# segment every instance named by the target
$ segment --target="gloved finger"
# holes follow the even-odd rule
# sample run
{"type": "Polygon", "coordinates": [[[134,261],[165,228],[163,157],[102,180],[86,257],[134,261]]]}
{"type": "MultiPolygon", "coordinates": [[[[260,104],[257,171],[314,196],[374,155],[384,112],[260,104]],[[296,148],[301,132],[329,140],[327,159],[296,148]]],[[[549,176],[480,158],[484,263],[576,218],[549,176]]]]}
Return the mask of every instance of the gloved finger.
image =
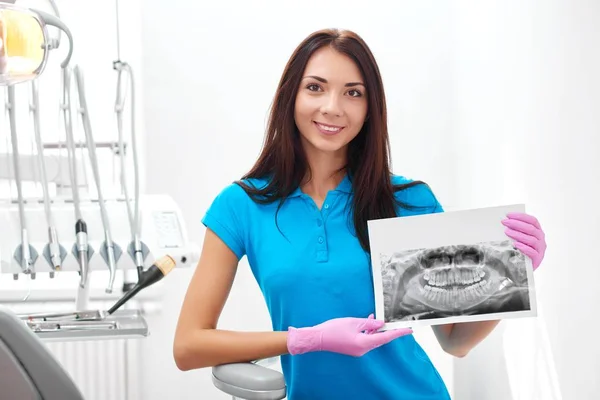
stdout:
{"type": "MultiPolygon", "coordinates": [[[[373,334],[371,333],[378,331],[374,329],[369,329],[364,332],[367,334],[373,334]]],[[[368,317],[368,319],[374,319],[374,315],[372,312],[368,317]]]]}
{"type": "Polygon", "coordinates": [[[505,228],[505,234],[509,237],[517,241],[527,245],[535,249],[539,241],[537,238],[509,228],[505,228]]]}
{"type": "Polygon", "coordinates": [[[523,253],[534,261],[538,258],[540,254],[533,248],[529,246],[519,242],[515,242],[514,246],[523,253]]]}
{"type": "Polygon", "coordinates": [[[519,220],[513,219],[505,219],[501,221],[503,225],[514,230],[536,237],[538,239],[543,240],[545,236],[544,232],[540,229],[533,225],[519,220]]]}
{"type": "Polygon", "coordinates": [[[412,329],[406,328],[395,329],[377,333],[370,335],[365,335],[362,340],[366,341],[372,348],[375,348],[385,344],[397,338],[413,333],[412,329]]]}
{"type": "Polygon", "coordinates": [[[379,329],[385,324],[384,321],[375,319],[373,318],[368,318],[363,321],[363,322],[360,328],[360,331],[378,330],[379,329]]]}
{"type": "Polygon", "coordinates": [[[518,220],[534,226],[536,228],[541,230],[542,228],[540,223],[538,219],[533,216],[526,213],[512,212],[511,213],[507,213],[507,217],[510,219],[518,220]]]}

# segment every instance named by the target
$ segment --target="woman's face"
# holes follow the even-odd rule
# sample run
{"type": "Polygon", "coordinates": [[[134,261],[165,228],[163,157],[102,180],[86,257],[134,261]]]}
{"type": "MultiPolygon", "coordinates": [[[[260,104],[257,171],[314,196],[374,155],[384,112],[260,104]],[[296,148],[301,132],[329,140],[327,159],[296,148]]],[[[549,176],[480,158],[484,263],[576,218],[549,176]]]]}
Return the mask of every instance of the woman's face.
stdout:
{"type": "Polygon", "coordinates": [[[349,142],[357,136],[363,126],[368,110],[368,106],[363,78],[356,64],[348,57],[327,46],[315,52],[309,60],[304,72],[296,99],[294,116],[296,124],[299,130],[304,148],[307,152],[344,153],[349,142]]]}

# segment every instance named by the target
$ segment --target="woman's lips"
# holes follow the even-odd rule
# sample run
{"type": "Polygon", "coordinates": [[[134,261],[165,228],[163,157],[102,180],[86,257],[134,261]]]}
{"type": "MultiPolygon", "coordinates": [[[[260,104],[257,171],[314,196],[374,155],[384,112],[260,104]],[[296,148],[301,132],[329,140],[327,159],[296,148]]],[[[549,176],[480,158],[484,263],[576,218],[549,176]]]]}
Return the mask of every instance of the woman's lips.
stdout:
{"type": "Polygon", "coordinates": [[[327,135],[333,135],[337,134],[342,131],[344,127],[327,124],[321,123],[314,121],[314,123],[319,131],[324,134],[327,135]]]}

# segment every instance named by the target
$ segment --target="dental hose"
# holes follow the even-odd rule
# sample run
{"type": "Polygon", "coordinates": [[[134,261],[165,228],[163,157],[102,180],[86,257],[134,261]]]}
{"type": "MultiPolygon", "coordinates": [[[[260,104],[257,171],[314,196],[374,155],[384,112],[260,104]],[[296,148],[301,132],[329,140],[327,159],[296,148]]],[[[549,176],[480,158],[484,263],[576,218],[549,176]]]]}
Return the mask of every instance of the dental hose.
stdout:
{"type": "Polygon", "coordinates": [[[63,97],[62,101],[64,124],[66,136],[69,171],[72,189],[76,224],[75,222],[76,245],[77,252],[80,269],[80,286],[82,289],[86,287],[88,282],[89,270],[87,225],[82,216],[80,204],[79,189],[77,174],[75,144],[72,125],[71,105],[70,96],[70,82],[71,76],[68,67],[62,68],[63,97]]]}
{"type": "Polygon", "coordinates": [[[117,121],[119,148],[121,171],[121,181],[124,192],[132,238],[134,261],[138,274],[138,279],[140,279],[144,270],[144,257],[140,238],[141,232],[141,225],[139,207],[139,165],[135,126],[135,88],[133,72],[129,65],[117,60],[114,64],[114,69],[118,71],[117,86],[117,94],[115,104],[115,110],[117,117],[117,121]],[[121,98],[122,75],[124,71],[129,75],[129,79],[131,94],[131,135],[134,170],[134,210],[132,213],[127,185],[126,175],[125,156],[123,132],[123,112],[126,95],[127,87],[125,89],[125,95],[121,98]]]}
{"type": "Polygon", "coordinates": [[[155,262],[145,271],[141,275],[136,285],[131,289],[108,310],[109,315],[113,313],[142,290],[150,286],[159,281],[172,271],[175,266],[175,262],[173,258],[167,255],[162,257],[155,262]]]}
{"type": "Polygon", "coordinates": [[[88,112],[83,78],[79,66],[75,66],[73,72],[75,76],[80,106],[80,111],[84,128],[89,155],[97,190],[98,199],[101,215],[102,222],[104,227],[106,256],[109,269],[109,283],[106,289],[106,293],[112,293],[113,288],[116,275],[116,268],[115,245],[112,239],[110,225],[106,209],[105,200],[102,193],[98,162],[96,152],[95,142],[92,133],[88,112]]]}
{"type": "Polygon", "coordinates": [[[61,254],[61,250],[56,227],[54,223],[50,205],[51,203],[48,188],[48,182],[43,153],[43,144],[40,131],[39,98],[38,80],[32,80],[32,99],[31,110],[33,115],[35,139],[37,148],[37,154],[41,177],[45,213],[48,227],[48,235],[49,241],[48,245],[49,255],[49,259],[52,269],[56,271],[60,271],[62,261],[61,254]]]}
{"type": "Polygon", "coordinates": [[[33,261],[31,249],[29,243],[24,207],[24,200],[21,183],[22,184],[20,171],[18,142],[16,130],[15,95],[15,87],[12,85],[8,87],[8,106],[10,125],[11,140],[13,155],[13,164],[18,200],[18,205],[19,217],[21,228],[21,253],[19,261],[24,274],[31,274],[31,278],[35,280],[35,273],[33,270],[33,261]]]}

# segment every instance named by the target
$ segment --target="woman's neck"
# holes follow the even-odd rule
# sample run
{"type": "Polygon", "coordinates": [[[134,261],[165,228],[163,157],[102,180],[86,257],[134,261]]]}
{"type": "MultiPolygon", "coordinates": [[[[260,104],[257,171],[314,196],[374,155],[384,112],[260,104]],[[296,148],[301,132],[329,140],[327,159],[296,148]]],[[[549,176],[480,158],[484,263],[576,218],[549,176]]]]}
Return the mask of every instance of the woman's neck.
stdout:
{"type": "Polygon", "coordinates": [[[346,160],[346,156],[337,156],[330,154],[322,154],[317,154],[307,155],[309,169],[301,185],[301,188],[303,192],[313,198],[319,207],[324,200],[328,192],[335,189],[345,176],[346,170],[345,171],[346,160]]]}

